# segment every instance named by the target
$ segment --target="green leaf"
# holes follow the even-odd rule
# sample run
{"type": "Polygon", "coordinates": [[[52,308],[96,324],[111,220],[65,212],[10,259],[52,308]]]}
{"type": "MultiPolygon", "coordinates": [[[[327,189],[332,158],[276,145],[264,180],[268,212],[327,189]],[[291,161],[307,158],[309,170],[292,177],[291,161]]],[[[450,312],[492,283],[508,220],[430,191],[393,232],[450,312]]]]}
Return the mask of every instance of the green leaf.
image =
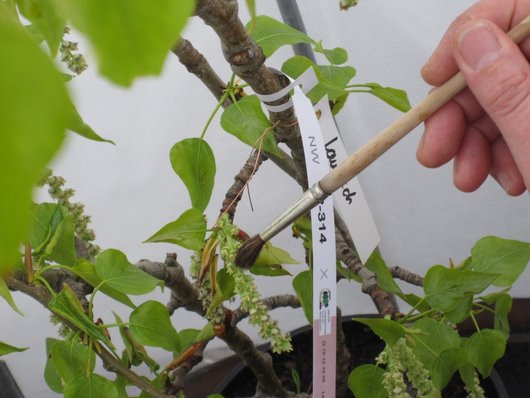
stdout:
{"type": "Polygon", "coordinates": [[[123,253],[114,249],[108,249],[98,254],[95,263],[95,270],[97,275],[105,284],[119,292],[126,294],[141,295],[146,294],[154,290],[157,285],[162,285],[161,281],[153,277],[131,264],[123,253]]]}
{"type": "Polygon", "coordinates": [[[469,295],[464,297],[449,311],[445,312],[446,319],[449,321],[457,324],[463,321],[469,317],[473,302],[473,295],[469,295]]]}
{"type": "Polygon", "coordinates": [[[98,0],[84,1],[60,0],[68,17],[74,26],[88,37],[99,60],[99,68],[101,73],[116,83],[128,87],[137,76],[159,74],[170,49],[175,45],[186,22],[193,12],[195,3],[193,0],[129,0],[125,2],[119,1],[98,0]]]}
{"type": "Polygon", "coordinates": [[[431,370],[431,375],[434,386],[439,390],[442,390],[449,382],[455,372],[467,362],[467,354],[465,350],[456,346],[455,348],[450,348],[441,352],[434,360],[431,370]]]}
{"type": "Polygon", "coordinates": [[[431,308],[425,300],[425,298],[421,298],[418,296],[414,294],[410,293],[405,294],[401,293],[402,294],[398,294],[398,296],[412,307],[414,307],[420,312],[425,312],[431,309],[431,308]]]}
{"type": "Polygon", "coordinates": [[[92,320],[85,314],[84,310],[77,297],[70,287],[66,283],[60,293],[49,302],[48,307],[51,311],[69,322],[79,329],[79,331],[83,332],[89,336],[104,343],[111,348],[114,348],[110,341],[100,328],[96,326],[92,320]]]}
{"type": "Polygon", "coordinates": [[[167,308],[162,304],[156,301],[151,300],[144,303],[132,312],[129,319],[129,328],[131,333],[135,340],[144,345],[160,347],[168,351],[180,351],[180,342],[177,332],[171,324],[167,308]]]}
{"type": "Polygon", "coordinates": [[[283,46],[299,43],[303,43],[314,44],[315,42],[305,34],[295,29],[268,16],[256,16],[254,28],[251,33],[251,35],[254,40],[262,49],[266,57],[270,57],[276,50],[283,46]]]}
{"type": "Polygon", "coordinates": [[[484,378],[489,375],[493,367],[494,363],[504,355],[506,344],[505,338],[501,332],[489,329],[483,329],[483,330],[476,332],[465,341],[464,346],[468,354],[468,359],[478,370],[484,378]]]}
{"type": "Polygon", "coordinates": [[[424,289],[427,300],[432,307],[443,312],[449,312],[455,308],[465,297],[482,292],[486,288],[497,278],[496,274],[478,272],[456,269],[450,269],[441,265],[437,265],[430,268],[425,277],[424,282],[424,289]]]}
{"type": "Polygon", "coordinates": [[[354,321],[359,322],[367,326],[377,335],[383,340],[391,347],[401,338],[405,336],[405,330],[403,326],[399,323],[395,321],[389,319],[379,318],[353,318],[354,321]]]}
{"type": "Polygon", "coordinates": [[[312,275],[311,271],[307,270],[300,273],[294,277],[292,282],[294,290],[302,305],[303,310],[307,320],[310,325],[313,323],[313,306],[312,299],[313,293],[312,289],[313,283],[312,275]]]}
{"type": "Polygon", "coordinates": [[[195,343],[201,331],[197,329],[186,329],[182,330],[178,333],[182,351],[186,350],[188,348],[193,344],[195,343]]]}
{"type": "Polygon", "coordinates": [[[216,278],[217,282],[217,290],[208,308],[207,313],[207,319],[211,315],[211,311],[215,311],[222,302],[231,298],[235,295],[235,280],[227,271],[225,267],[217,272],[216,278]]]}
{"type": "Polygon", "coordinates": [[[327,49],[323,48],[321,40],[314,47],[315,51],[323,54],[332,65],[339,65],[345,63],[348,59],[348,52],[344,49],[339,47],[331,49],[327,49]]]}
{"type": "Polygon", "coordinates": [[[2,143],[0,147],[0,168],[7,171],[0,173],[0,186],[9,187],[9,195],[4,195],[0,203],[0,271],[10,267],[17,261],[19,245],[25,238],[30,219],[30,210],[33,186],[45,165],[49,162],[63,141],[67,117],[68,96],[63,83],[49,56],[43,52],[28,33],[14,18],[4,2],[0,2],[0,107],[2,114],[0,121],[0,130],[2,134],[2,143]]]}
{"type": "Polygon", "coordinates": [[[450,327],[445,322],[427,318],[419,320],[413,324],[413,328],[422,332],[420,333],[409,334],[414,340],[416,344],[413,348],[416,355],[425,365],[428,369],[432,369],[435,360],[439,359],[440,353],[448,349],[460,346],[460,338],[457,332],[450,327]]]}
{"type": "Polygon", "coordinates": [[[247,26],[248,31],[251,32],[255,29],[256,21],[256,5],[255,0],[245,0],[251,19],[247,26]]]}
{"type": "Polygon", "coordinates": [[[76,259],[76,255],[74,239],[74,223],[68,211],[60,205],[52,203],[41,203],[33,207],[32,212],[32,223],[30,227],[30,231],[29,240],[31,247],[35,249],[34,254],[39,255],[63,265],[74,265],[76,259]]]}
{"type": "Polygon", "coordinates": [[[370,88],[369,93],[377,97],[385,102],[391,106],[403,112],[408,111],[411,107],[410,103],[408,99],[407,93],[403,90],[390,87],[384,87],[379,84],[375,83],[367,83],[362,85],[370,88]]]}
{"type": "Polygon", "coordinates": [[[209,340],[215,337],[215,332],[213,326],[211,322],[210,322],[205,325],[196,338],[195,342],[200,342],[209,340]]]}
{"type": "MultiPolygon", "coordinates": [[[[136,342],[130,333],[129,328],[122,325],[119,326],[119,331],[125,346],[125,350],[128,359],[128,363],[134,366],[138,366],[144,363],[149,366],[151,372],[156,372],[159,367],[158,363],[150,357],[144,347],[136,342]]],[[[114,314],[117,324],[123,324],[122,320],[115,312],[114,314]]]]}
{"type": "Polygon", "coordinates": [[[510,327],[509,322],[508,315],[511,310],[512,306],[512,297],[507,294],[503,294],[496,299],[495,306],[494,329],[502,333],[506,340],[509,336],[510,332],[510,327]]]}
{"type": "Polygon", "coordinates": [[[21,315],[24,316],[24,315],[17,306],[14,301],[10,291],[6,284],[4,280],[0,277],[0,297],[4,298],[5,301],[10,305],[13,310],[17,312],[21,315]]]}
{"type": "Polygon", "coordinates": [[[243,96],[239,101],[232,104],[225,109],[221,116],[220,123],[224,130],[233,135],[244,143],[255,148],[260,148],[266,152],[279,156],[283,156],[281,151],[280,151],[274,138],[274,131],[269,120],[262,110],[260,101],[255,95],[243,96]]]}
{"type": "Polygon", "coordinates": [[[71,380],[65,385],[64,392],[64,398],[99,398],[103,397],[108,398],[118,398],[118,392],[114,384],[109,380],[97,374],[90,373],[92,374],[82,374],[71,380]]]}
{"type": "Polygon", "coordinates": [[[50,53],[54,57],[56,56],[61,40],[63,36],[66,23],[65,19],[56,8],[56,3],[52,0],[17,0],[18,7],[22,15],[27,19],[32,22],[33,26],[39,30],[45,39],[50,49],[50,53]]]}
{"type": "Polygon", "coordinates": [[[480,239],[472,249],[472,266],[475,271],[485,272],[499,274],[498,278],[493,283],[494,285],[502,287],[512,285],[525,269],[530,259],[530,243],[514,240],[503,239],[498,237],[491,236],[480,239]]]}
{"type": "Polygon", "coordinates": [[[249,270],[251,274],[255,275],[270,276],[268,277],[285,276],[292,274],[284,268],[281,264],[261,265],[254,264],[249,270]]]}
{"type": "Polygon", "coordinates": [[[93,288],[99,287],[99,291],[103,293],[117,301],[133,309],[137,306],[131,301],[127,295],[121,292],[116,290],[110,286],[106,284],[102,284],[102,279],[97,275],[94,264],[84,259],[80,259],[76,264],[71,270],[78,276],[90,284],[93,288]]]}
{"type": "Polygon", "coordinates": [[[188,249],[197,251],[201,249],[204,243],[207,226],[205,218],[201,211],[193,208],[186,211],[176,220],[167,224],[144,242],[163,242],[176,244],[188,249]]]}
{"type": "Polygon", "coordinates": [[[51,356],[51,347],[57,342],[62,341],[52,338],[46,338],[46,354],[47,358],[44,373],[44,377],[45,381],[51,390],[58,393],[63,393],[63,385],[61,377],[57,369],[51,356]]]}
{"type": "Polygon", "coordinates": [[[460,367],[459,370],[460,375],[466,386],[469,390],[473,390],[474,389],[475,379],[475,369],[473,365],[468,362],[460,367]]]}
{"type": "Polygon", "coordinates": [[[307,58],[303,56],[294,56],[285,62],[282,66],[282,71],[293,78],[297,78],[311,66],[314,70],[319,82],[314,88],[307,93],[308,98],[315,104],[326,94],[331,101],[341,98],[348,94],[345,89],[351,79],[355,76],[356,72],[354,68],[350,66],[320,65],[316,65],[307,58]]]}
{"type": "Polygon", "coordinates": [[[99,135],[87,124],[84,121],[73,103],[71,103],[71,110],[70,115],[67,126],[68,129],[73,132],[90,140],[101,142],[105,142],[109,143],[114,144],[114,142],[110,140],[104,138],[99,135]]]}
{"type": "Polygon", "coordinates": [[[231,298],[235,295],[235,281],[233,277],[229,274],[225,267],[217,272],[216,278],[218,290],[221,292],[224,300],[227,300],[231,298]]]}
{"type": "Polygon", "coordinates": [[[95,355],[88,347],[73,340],[68,341],[58,340],[51,344],[50,350],[50,354],[56,369],[63,380],[67,383],[78,376],[93,372],[95,365],[95,355]]]}
{"type": "Polygon", "coordinates": [[[389,293],[402,294],[401,290],[394,280],[383,258],[378,250],[374,250],[374,252],[370,256],[365,265],[366,268],[370,270],[376,274],[377,282],[378,286],[383,290],[389,293]]]}
{"type": "Polygon", "coordinates": [[[19,348],[0,341],[0,356],[6,355],[10,353],[17,352],[21,352],[26,350],[29,348],[19,348]]]}
{"type": "Polygon", "coordinates": [[[250,268],[250,272],[255,275],[274,276],[278,276],[291,275],[281,264],[299,264],[299,262],[290,256],[288,252],[278,247],[273,246],[270,242],[266,242],[259,254],[254,265],[250,268]]]}
{"type": "Polygon", "coordinates": [[[348,378],[348,385],[350,389],[357,398],[385,398],[388,396],[387,392],[383,386],[383,380],[384,370],[374,365],[366,364],[357,367],[351,372],[348,378]]]}
{"type": "Polygon", "coordinates": [[[171,148],[170,155],[170,161],[175,172],[182,180],[186,186],[188,190],[193,208],[203,212],[208,205],[213,189],[216,170],[215,158],[212,150],[205,140],[198,138],[188,138],[177,143],[171,148]]]}

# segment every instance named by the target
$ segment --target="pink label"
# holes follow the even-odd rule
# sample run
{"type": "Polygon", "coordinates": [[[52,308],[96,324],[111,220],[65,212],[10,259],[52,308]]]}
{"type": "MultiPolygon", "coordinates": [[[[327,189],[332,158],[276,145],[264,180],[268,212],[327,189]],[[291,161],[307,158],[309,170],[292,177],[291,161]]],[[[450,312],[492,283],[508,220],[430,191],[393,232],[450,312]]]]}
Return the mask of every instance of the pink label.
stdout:
{"type": "Polygon", "coordinates": [[[334,315],[331,319],[331,334],[320,335],[321,326],[319,320],[315,320],[313,326],[313,398],[335,398],[336,374],[336,318],[334,315]]]}

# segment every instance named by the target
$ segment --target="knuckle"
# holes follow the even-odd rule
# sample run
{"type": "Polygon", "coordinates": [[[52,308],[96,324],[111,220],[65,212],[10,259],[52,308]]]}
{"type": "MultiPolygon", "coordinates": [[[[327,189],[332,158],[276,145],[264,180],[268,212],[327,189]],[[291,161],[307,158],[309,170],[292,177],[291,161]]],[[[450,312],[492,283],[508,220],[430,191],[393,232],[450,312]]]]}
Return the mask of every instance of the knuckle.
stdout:
{"type": "Polygon", "coordinates": [[[528,71],[522,71],[517,73],[503,73],[496,83],[491,87],[491,91],[489,97],[490,99],[486,105],[488,111],[493,117],[504,118],[515,114],[524,106],[528,106],[530,99],[530,76],[528,71]]]}

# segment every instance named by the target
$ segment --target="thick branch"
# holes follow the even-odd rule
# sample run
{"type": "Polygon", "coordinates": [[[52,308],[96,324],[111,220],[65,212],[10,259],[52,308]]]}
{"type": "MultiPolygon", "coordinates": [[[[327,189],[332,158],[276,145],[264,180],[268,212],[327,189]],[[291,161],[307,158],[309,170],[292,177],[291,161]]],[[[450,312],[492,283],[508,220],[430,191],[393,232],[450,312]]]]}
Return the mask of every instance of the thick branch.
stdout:
{"type": "MultiPolygon", "coordinates": [[[[260,47],[252,40],[238,16],[238,4],[236,0],[199,0],[196,9],[196,13],[208,25],[212,27],[220,39],[225,58],[230,64],[233,71],[250,85],[255,92],[261,94],[271,94],[278,91],[289,83],[284,76],[272,69],[268,68],[264,65],[265,57],[260,47]]],[[[298,123],[292,107],[286,111],[270,114],[270,119],[275,127],[275,133],[277,141],[286,143],[290,149],[298,171],[296,178],[305,190],[307,186],[303,149],[298,123]]],[[[288,100],[288,96],[273,103],[274,105],[284,103],[288,100]]]]}
{"type": "Polygon", "coordinates": [[[171,301],[167,304],[171,315],[174,310],[181,307],[204,316],[202,305],[199,299],[199,292],[192,282],[186,276],[183,267],[178,263],[176,253],[170,253],[166,255],[166,259],[164,263],[142,260],[136,264],[141,269],[152,276],[165,282],[166,287],[171,290],[171,301]]]}
{"type": "MultiPolygon", "coordinates": [[[[185,66],[189,72],[198,77],[207,87],[217,100],[220,100],[224,93],[227,87],[225,83],[221,79],[213,69],[204,56],[200,52],[196,50],[188,40],[181,38],[178,43],[172,51],[176,54],[181,64],[185,66]]],[[[223,107],[229,106],[230,102],[228,98],[223,107]]]]}
{"type": "MultiPolygon", "coordinates": [[[[295,295],[286,294],[282,295],[273,296],[266,298],[262,299],[262,302],[266,307],[269,311],[279,308],[289,307],[294,308],[300,308],[301,304],[299,300],[295,295]]],[[[238,324],[241,320],[245,319],[249,315],[247,310],[246,312],[240,308],[236,309],[238,310],[233,311],[231,324],[234,326],[238,324]]]]}
{"type": "Polygon", "coordinates": [[[422,276],[415,274],[398,266],[390,267],[390,271],[393,277],[404,281],[417,286],[423,287],[423,283],[424,279],[422,276]]]}
{"type": "MultiPolygon", "coordinates": [[[[269,355],[258,351],[251,339],[236,327],[228,327],[223,335],[218,336],[250,367],[258,379],[259,386],[268,394],[279,397],[287,397],[289,393],[283,388],[272,366],[272,361],[269,355]]],[[[137,266],[154,277],[165,281],[166,285],[172,292],[172,297],[168,307],[183,307],[204,317],[204,310],[199,299],[199,294],[196,288],[185,276],[182,266],[177,262],[175,254],[168,254],[165,263],[151,262],[147,260],[140,261],[137,266]]]]}
{"type": "Polygon", "coordinates": [[[257,390],[273,397],[288,397],[292,395],[282,386],[281,382],[276,375],[273,368],[272,359],[269,354],[259,351],[248,336],[236,327],[228,327],[224,336],[220,336],[227,344],[244,362],[253,372],[257,379],[258,383],[257,390]]]}
{"type": "Polygon", "coordinates": [[[392,302],[391,296],[386,292],[380,289],[377,285],[375,274],[364,267],[364,266],[357,256],[344,241],[340,233],[336,233],[337,239],[337,251],[338,257],[343,263],[360,277],[362,284],[362,291],[370,296],[380,314],[394,316],[397,312],[392,302]]]}

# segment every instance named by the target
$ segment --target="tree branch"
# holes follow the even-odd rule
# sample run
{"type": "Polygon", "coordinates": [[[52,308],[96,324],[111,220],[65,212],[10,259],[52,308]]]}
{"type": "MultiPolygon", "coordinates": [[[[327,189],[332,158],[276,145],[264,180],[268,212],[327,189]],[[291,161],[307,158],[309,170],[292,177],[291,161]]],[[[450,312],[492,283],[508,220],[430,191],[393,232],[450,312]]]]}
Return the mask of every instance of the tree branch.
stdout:
{"type": "MultiPolygon", "coordinates": [[[[299,300],[295,295],[286,294],[284,295],[280,295],[268,297],[261,300],[266,307],[269,311],[279,308],[289,307],[294,308],[300,308],[301,304],[299,300]]],[[[232,312],[232,316],[231,325],[233,326],[237,325],[240,321],[244,319],[249,315],[248,312],[239,308],[232,312]]]]}
{"type": "Polygon", "coordinates": [[[423,287],[424,278],[421,276],[413,273],[398,266],[390,267],[390,271],[393,277],[404,281],[417,286],[423,287]]]}
{"type": "MultiPolygon", "coordinates": [[[[185,66],[188,71],[200,79],[207,87],[217,100],[221,99],[227,87],[226,83],[218,76],[206,59],[200,52],[196,50],[188,40],[181,38],[172,51],[178,58],[181,64],[185,66]]],[[[228,98],[222,106],[227,107],[231,102],[228,98]]]]}
{"type": "Polygon", "coordinates": [[[376,277],[374,273],[366,269],[356,254],[345,242],[340,233],[336,233],[337,239],[337,250],[338,258],[361,279],[362,285],[362,291],[370,296],[380,314],[394,316],[397,312],[390,295],[382,290],[377,285],[376,277]]]}
{"type": "MultiPolygon", "coordinates": [[[[289,83],[288,79],[276,71],[264,65],[265,57],[260,47],[252,40],[238,16],[238,4],[236,0],[199,0],[196,9],[196,14],[208,25],[212,27],[220,39],[225,58],[229,63],[233,71],[241,78],[246,81],[255,92],[261,94],[271,94],[278,91],[289,83]]],[[[290,149],[297,168],[296,180],[300,183],[305,190],[307,186],[303,148],[298,123],[292,107],[284,112],[270,112],[270,119],[275,128],[275,135],[278,142],[284,142],[290,149]]],[[[288,94],[277,101],[270,103],[276,105],[285,103],[289,99],[288,94]]]]}
{"type": "Polygon", "coordinates": [[[195,286],[186,276],[182,265],[177,261],[177,257],[175,253],[168,253],[164,263],[158,262],[153,262],[146,260],[139,261],[136,265],[145,272],[156,278],[165,282],[166,287],[170,289],[171,293],[171,297],[170,301],[167,305],[171,315],[176,308],[185,308],[189,311],[204,315],[202,304],[199,299],[199,294],[198,290],[195,286]]]}
{"type": "Polygon", "coordinates": [[[226,213],[231,221],[234,219],[235,209],[241,198],[245,188],[260,166],[263,161],[267,159],[267,155],[257,150],[255,150],[245,163],[239,173],[235,176],[233,185],[228,190],[224,200],[220,211],[221,215],[226,213]]]}
{"type": "MultiPolygon", "coordinates": [[[[111,353],[100,344],[95,344],[92,346],[95,353],[101,358],[108,369],[121,375],[154,398],[173,398],[160,392],[147,380],[126,367],[111,353]]],[[[12,276],[7,279],[7,285],[11,290],[20,291],[36,300],[48,309],[48,305],[52,298],[50,293],[43,285],[29,285],[24,282],[26,277],[22,272],[15,272],[12,276]]],[[[78,331],[77,327],[61,317],[61,321],[74,331],[78,331]]],[[[63,271],[61,270],[50,270],[53,271],[63,271]]]]}

